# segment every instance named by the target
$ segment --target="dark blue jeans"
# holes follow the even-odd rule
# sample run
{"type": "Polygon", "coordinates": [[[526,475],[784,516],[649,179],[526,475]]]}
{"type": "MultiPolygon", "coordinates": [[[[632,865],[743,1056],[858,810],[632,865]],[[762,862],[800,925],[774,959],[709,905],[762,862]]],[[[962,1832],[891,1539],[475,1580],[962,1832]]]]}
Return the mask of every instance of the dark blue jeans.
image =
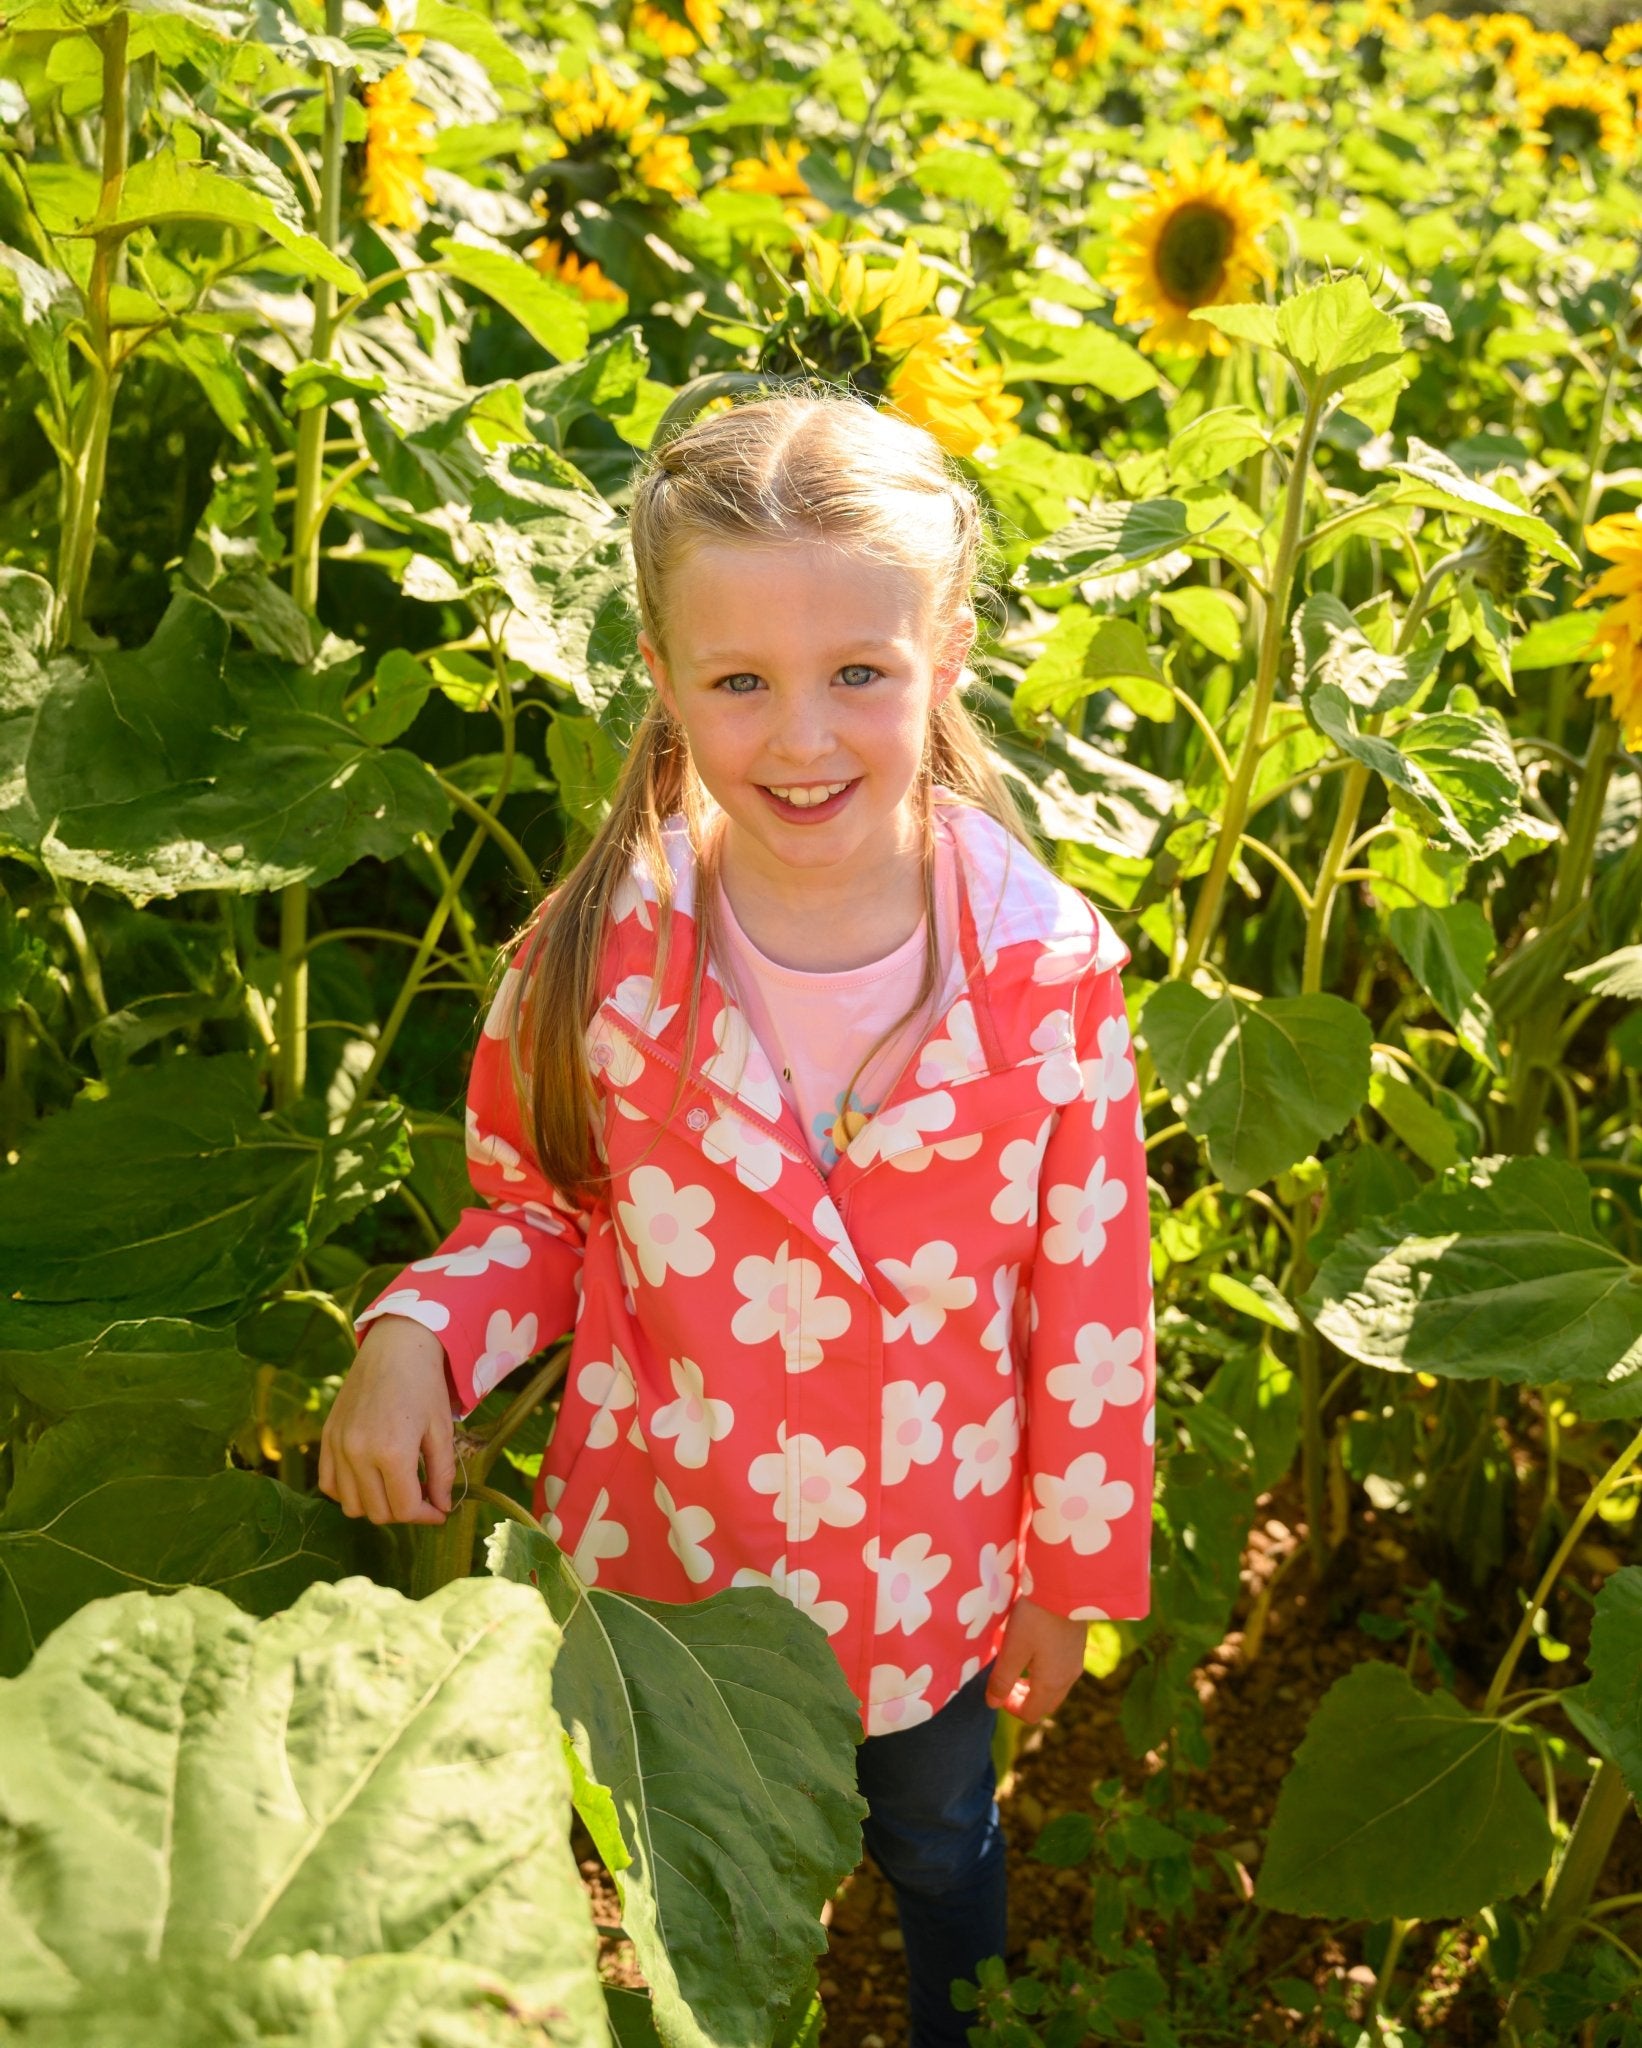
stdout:
{"type": "Polygon", "coordinates": [[[858,1786],[870,1809],[862,1828],[866,1847],[894,1890],[908,1965],[912,2048],[966,2048],[968,2019],[952,2007],[948,1990],[954,1977],[976,1978],[978,1961],[1004,1952],[1006,1911],[1005,1845],[996,1803],[991,1745],[996,1713],[984,1703],[989,1670],[982,1670],[931,1720],[905,1730],[865,1739],[857,1751],[858,1786]]]}

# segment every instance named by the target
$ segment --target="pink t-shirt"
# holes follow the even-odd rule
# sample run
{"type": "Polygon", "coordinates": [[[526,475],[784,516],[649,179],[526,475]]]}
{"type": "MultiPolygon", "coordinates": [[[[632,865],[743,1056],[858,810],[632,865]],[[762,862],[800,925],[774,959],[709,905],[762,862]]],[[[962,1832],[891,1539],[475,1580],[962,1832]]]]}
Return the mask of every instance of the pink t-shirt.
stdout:
{"type": "MultiPolygon", "coordinates": [[[[913,1005],[922,978],[926,941],[924,919],[904,943],[882,959],[847,971],[809,972],[778,965],[757,950],[739,926],[721,886],[717,905],[726,959],[719,964],[757,1042],[768,1055],[782,1093],[794,1109],[819,1169],[828,1173],[839,1156],[836,1125],[845,1106],[845,1090],[867,1048],[913,1005]]],[[[862,1122],[875,1111],[952,997],[962,976],[955,846],[950,829],[937,814],[934,877],[940,974],[935,996],[884,1045],[858,1080],[848,1106],[862,1122]]]]}

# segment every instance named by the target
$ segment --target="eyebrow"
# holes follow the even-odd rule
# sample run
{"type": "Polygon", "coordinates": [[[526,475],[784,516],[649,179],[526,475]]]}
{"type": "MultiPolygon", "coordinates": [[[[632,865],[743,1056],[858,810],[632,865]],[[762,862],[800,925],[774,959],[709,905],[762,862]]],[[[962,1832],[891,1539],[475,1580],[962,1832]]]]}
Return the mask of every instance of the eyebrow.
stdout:
{"type": "MultiPolygon", "coordinates": [[[[870,655],[896,654],[902,651],[900,643],[890,640],[862,641],[848,643],[832,656],[834,663],[841,663],[855,657],[870,655]]],[[[731,666],[742,660],[736,649],[711,651],[695,656],[694,665],[702,668],[731,666]]]]}

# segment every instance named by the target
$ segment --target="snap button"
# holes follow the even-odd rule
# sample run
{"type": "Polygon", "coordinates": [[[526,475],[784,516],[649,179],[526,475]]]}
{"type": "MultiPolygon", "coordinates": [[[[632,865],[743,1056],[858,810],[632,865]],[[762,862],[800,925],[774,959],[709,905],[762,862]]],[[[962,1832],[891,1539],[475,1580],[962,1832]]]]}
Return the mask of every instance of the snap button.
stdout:
{"type": "Polygon", "coordinates": [[[688,1111],[685,1120],[688,1127],[697,1133],[706,1129],[710,1121],[708,1113],[700,1107],[695,1107],[688,1111]]]}

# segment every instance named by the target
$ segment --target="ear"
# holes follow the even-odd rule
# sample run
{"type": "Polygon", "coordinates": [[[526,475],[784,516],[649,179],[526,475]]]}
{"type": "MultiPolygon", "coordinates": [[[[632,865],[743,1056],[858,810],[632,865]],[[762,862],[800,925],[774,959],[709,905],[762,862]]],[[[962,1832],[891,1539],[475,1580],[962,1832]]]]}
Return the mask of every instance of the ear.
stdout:
{"type": "Polygon", "coordinates": [[[670,715],[677,719],[677,705],[671,682],[658,650],[646,632],[641,629],[637,638],[638,648],[644,660],[659,698],[670,715]]]}
{"type": "Polygon", "coordinates": [[[935,673],[934,703],[941,704],[957,685],[969,653],[977,637],[977,620],[973,608],[965,605],[950,630],[935,673]]]}

